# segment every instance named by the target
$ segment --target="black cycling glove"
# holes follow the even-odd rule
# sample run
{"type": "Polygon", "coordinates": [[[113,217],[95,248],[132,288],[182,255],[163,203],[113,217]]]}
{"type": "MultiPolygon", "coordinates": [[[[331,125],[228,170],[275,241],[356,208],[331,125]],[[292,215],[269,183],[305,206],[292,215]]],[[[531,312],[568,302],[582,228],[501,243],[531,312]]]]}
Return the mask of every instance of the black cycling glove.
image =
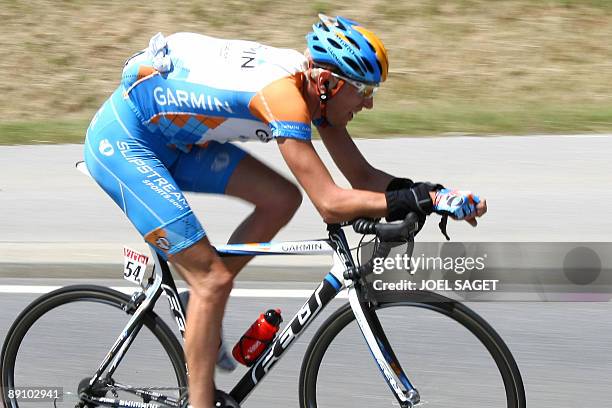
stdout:
{"type": "Polygon", "coordinates": [[[438,190],[444,187],[439,184],[434,184],[427,182],[413,182],[409,179],[399,178],[393,178],[387,187],[385,194],[387,203],[388,213],[386,219],[388,222],[399,220],[403,220],[409,212],[415,212],[419,216],[420,224],[424,223],[425,217],[433,212],[433,204],[429,192],[438,190]]]}

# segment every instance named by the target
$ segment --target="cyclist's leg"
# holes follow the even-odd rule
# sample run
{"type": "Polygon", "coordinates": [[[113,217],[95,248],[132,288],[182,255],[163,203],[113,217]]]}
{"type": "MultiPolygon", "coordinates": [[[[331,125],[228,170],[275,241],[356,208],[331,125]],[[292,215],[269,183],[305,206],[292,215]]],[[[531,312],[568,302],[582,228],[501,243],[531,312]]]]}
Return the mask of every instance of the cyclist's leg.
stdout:
{"type": "MultiPolygon", "coordinates": [[[[269,241],[290,221],[302,202],[302,196],[297,186],[252,156],[247,156],[238,166],[229,181],[226,191],[227,195],[237,197],[252,203],[255,207],[252,212],[237,228],[231,236],[228,243],[259,242],[269,241]]],[[[229,269],[236,274],[250,261],[251,257],[230,257],[224,259],[229,269]]]]}
{"type": "MultiPolygon", "coordinates": [[[[238,226],[229,239],[229,243],[260,242],[271,240],[281,228],[287,224],[298,208],[302,199],[299,189],[291,182],[249,154],[229,143],[210,142],[206,147],[196,147],[188,154],[183,154],[172,168],[172,172],[177,183],[182,190],[230,195],[252,203],[255,207],[252,213],[238,226]]],[[[224,257],[223,260],[231,271],[236,275],[252,257],[224,257]]]]}
{"type": "Polygon", "coordinates": [[[180,270],[193,289],[186,330],[186,353],[189,370],[190,399],[195,408],[209,408],[213,401],[213,377],[216,352],[219,342],[219,328],[225,305],[231,289],[233,276],[213,251],[205,238],[205,234],[168,169],[174,165],[181,153],[167,148],[161,135],[148,133],[116,92],[97,114],[89,128],[85,148],[85,158],[89,171],[100,185],[122,209],[146,240],[155,247],[158,252],[180,266],[180,270]]]}
{"type": "Polygon", "coordinates": [[[219,345],[221,324],[226,304],[232,288],[233,275],[217,255],[207,239],[207,237],[178,253],[169,256],[169,259],[185,279],[190,287],[190,298],[187,310],[187,324],[185,336],[185,349],[189,372],[189,394],[191,406],[195,408],[207,408],[213,406],[214,387],[213,383],[214,369],[217,359],[217,352],[219,345]]]}
{"type": "MultiPolygon", "coordinates": [[[[220,143],[212,141],[203,146],[194,146],[189,153],[180,153],[177,161],[170,169],[177,184],[184,191],[190,191],[231,195],[255,204],[254,212],[233,232],[229,242],[253,242],[270,240],[291,218],[301,202],[301,195],[296,186],[236,146],[229,143],[220,143]]],[[[222,344],[217,357],[217,366],[231,371],[236,366],[228,351],[222,344]]],[[[240,257],[228,258],[224,257],[223,261],[234,275],[252,258],[240,257]]],[[[194,289],[198,282],[189,282],[192,288],[191,299],[195,293],[194,289]]],[[[204,309],[205,303],[198,313],[211,313],[204,309]]],[[[177,267],[185,277],[189,273],[177,267]]],[[[200,282],[200,286],[209,287],[205,282],[200,282]]],[[[194,303],[190,302],[189,311],[194,303]]]]}

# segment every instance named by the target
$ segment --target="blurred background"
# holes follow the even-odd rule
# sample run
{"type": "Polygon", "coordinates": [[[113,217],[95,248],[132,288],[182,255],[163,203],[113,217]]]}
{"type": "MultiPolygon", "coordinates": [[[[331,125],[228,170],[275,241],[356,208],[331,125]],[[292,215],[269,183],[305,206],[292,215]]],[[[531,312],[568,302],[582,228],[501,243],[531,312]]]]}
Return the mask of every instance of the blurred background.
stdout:
{"type": "Polygon", "coordinates": [[[180,31],[191,31],[219,37],[255,40],[271,46],[305,49],[305,35],[319,12],[353,18],[374,31],[383,39],[390,53],[391,75],[375,99],[376,110],[358,116],[351,131],[358,136],[405,135],[577,133],[610,131],[612,123],[612,93],[608,91],[612,78],[612,0],[591,0],[493,1],[487,0],[339,1],[218,0],[173,2],[154,0],[146,2],[64,0],[42,1],[1,0],[0,5],[0,35],[3,50],[0,60],[0,86],[3,92],[0,107],[0,138],[3,143],[34,143],[58,141],[81,142],[88,121],[98,107],[118,84],[123,63],[133,53],[147,46],[149,38],[159,31],[168,34],[180,31]]]}
{"type": "MultiPolygon", "coordinates": [[[[611,164],[612,137],[590,137],[588,133],[612,133],[612,0],[354,0],[350,1],[210,0],[129,2],[114,0],[0,0],[0,145],[33,144],[37,146],[0,146],[0,317],[0,342],[19,313],[40,291],[85,280],[111,286],[121,284],[121,244],[147,251],[142,239],[116,205],[93,182],[73,169],[75,161],[82,160],[82,144],[45,146],[54,143],[82,143],[91,116],[118,85],[125,59],[147,46],[153,34],[191,31],[218,37],[254,40],[273,46],[305,50],[305,36],[320,12],[352,18],[381,36],[390,54],[390,76],[375,98],[375,110],[361,113],[350,126],[351,133],[362,138],[356,142],[373,165],[394,174],[477,191],[489,201],[489,212],[476,230],[462,222],[449,223],[449,232],[455,242],[597,242],[610,240],[611,164]],[[576,137],[521,137],[544,134],[580,134],[576,137]],[[460,135],[510,135],[505,137],[452,137],[460,135]],[[387,141],[362,139],[388,136],[387,141]]],[[[483,302],[470,305],[493,325],[508,344],[521,368],[530,407],[573,406],[609,407],[612,372],[610,302],[483,302]]],[[[396,324],[399,335],[424,347],[411,363],[427,362],[432,367],[415,366],[417,375],[459,374],[446,383],[482,399],[481,386],[493,377],[471,364],[483,355],[476,346],[460,340],[436,318],[396,324]]],[[[237,288],[311,289],[330,265],[328,257],[260,257],[239,276],[237,288]]],[[[79,365],[75,352],[89,350],[82,345],[105,346],[115,338],[114,320],[95,319],[91,332],[70,316],[44,332],[30,348],[37,359],[42,353],[70,365],[79,365]],[[80,333],[64,343],[57,340],[55,327],[71,327],[62,334],[80,333]],[[86,338],[101,332],[112,339],[86,338]]],[[[213,243],[223,243],[252,208],[241,201],[207,195],[187,195],[213,243]]],[[[250,407],[297,406],[296,371],[307,341],[304,337],[249,403],[250,407]]],[[[231,297],[226,318],[226,337],[235,342],[266,304],[291,312],[303,304],[303,299],[248,299],[231,297]]],[[[306,199],[292,223],[278,235],[277,240],[324,238],[326,228],[312,204],[306,199]]],[[[259,143],[240,146],[291,179],[278,149],[259,143]]],[[[345,364],[363,344],[358,334],[345,343],[331,376],[346,376],[345,364]]],[[[362,373],[378,374],[355,363],[350,383],[357,388],[370,382],[362,373]]],[[[442,241],[435,218],[419,235],[420,241],[442,241]]],[[[58,370],[37,360],[25,368],[56,379],[58,370]]],[[[319,141],[314,142],[325,163],[333,162],[319,141]]],[[[467,398],[469,406],[489,407],[498,405],[467,398]]],[[[348,185],[334,166],[329,169],[340,185],[348,185]]],[[[366,352],[358,363],[371,364],[366,352]]],[[[219,383],[226,388],[231,381],[226,376],[219,383]]],[[[159,378],[156,371],[145,370],[152,378],[159,378]]],[[[157,307],[167,309],[164,300],[157,307]]]]}

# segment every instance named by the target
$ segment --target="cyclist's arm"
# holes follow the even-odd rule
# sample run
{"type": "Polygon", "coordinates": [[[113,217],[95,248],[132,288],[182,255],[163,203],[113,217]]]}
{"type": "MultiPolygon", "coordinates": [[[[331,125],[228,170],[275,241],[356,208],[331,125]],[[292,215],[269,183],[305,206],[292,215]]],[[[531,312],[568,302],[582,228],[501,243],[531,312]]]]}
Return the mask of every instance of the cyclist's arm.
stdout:
{"type": "Polygon", "coordinates": [[[336,128],[329,127],[325,128],[317,128],[326,147],[337,166],[351,184],[353,188],[372,191],[383,192],[393,177],[385,172],[373,167],[364,157],[350,136],[346,128],[342,127],[336,128]]]}
{"type": "Polygon", "coordinates": [[[344,189],[337,186],[310,141],[300,140],[289,138],[276,138],[281,153],[288,166],[313,203],[325,222],[334,223],[351,220],[362,216],[375,217],[382,217],[387,215],[387,206],[385,194],[378,192],[350,189],[344,189]]]}

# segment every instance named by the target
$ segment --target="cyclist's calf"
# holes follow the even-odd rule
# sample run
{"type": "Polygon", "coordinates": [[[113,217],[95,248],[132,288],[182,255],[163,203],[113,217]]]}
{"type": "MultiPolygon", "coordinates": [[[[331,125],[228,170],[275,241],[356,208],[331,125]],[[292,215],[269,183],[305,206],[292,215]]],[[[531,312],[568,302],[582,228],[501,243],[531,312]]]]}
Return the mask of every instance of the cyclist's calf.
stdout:
{"type": "Polygon", "coordinates": [[[174,264],[190,286],[190,296],[189,307],[187,311],[187,324],[185,336],[185,351],[189,373],[190,401],[193,407],[212,407],[214,394],[213,375],[220,339],[220,328],[225,305],[232,289],[233,275],[216,253],[205,237],[201,241],[179,253],[170,257],[170,261],[174,264]]]}

